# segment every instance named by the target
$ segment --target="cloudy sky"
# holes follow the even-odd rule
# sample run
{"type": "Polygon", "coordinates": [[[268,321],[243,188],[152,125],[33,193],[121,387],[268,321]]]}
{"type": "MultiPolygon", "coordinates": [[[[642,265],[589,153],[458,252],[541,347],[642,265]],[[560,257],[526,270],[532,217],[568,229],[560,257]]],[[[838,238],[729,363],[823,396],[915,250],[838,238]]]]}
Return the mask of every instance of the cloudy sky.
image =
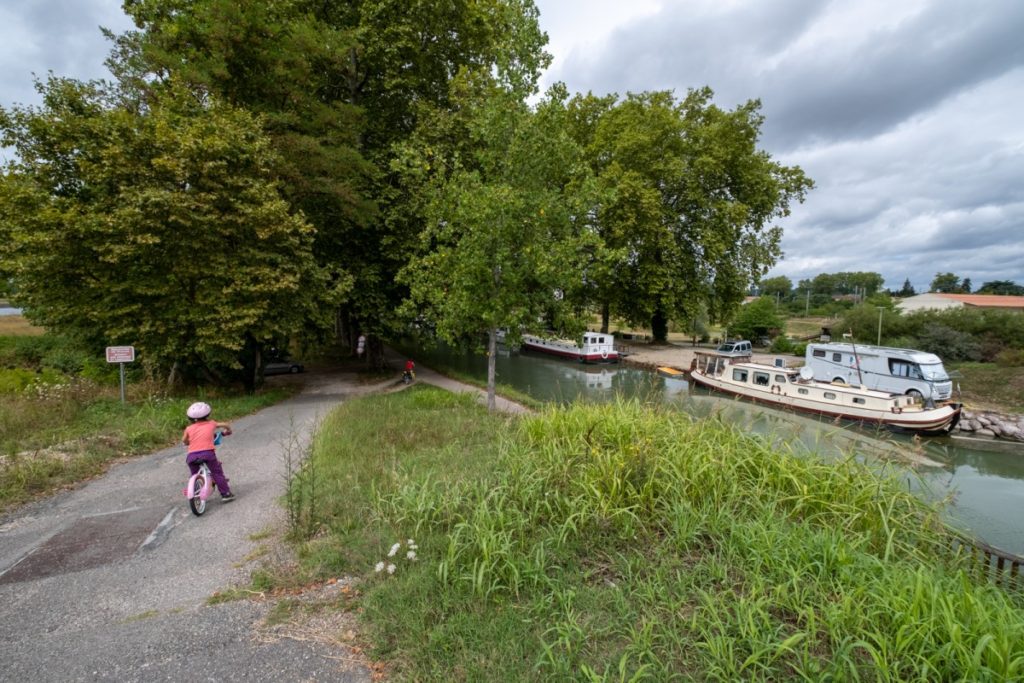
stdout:
{"type": "MultiPolygon", "coordinates": [[[[899,288],[907,277],[918,290],[925,289],[937,272],[953,272],[978,284],[1004,278],[1024,284],[1024,21],[1024,2],[1017,0],[832,0],[536,0],[555,60],[543,82],[564,81],[572,92],[620,93],[672,88],[681,97],[689,87],[712,86],[718,104],[729,109],[748,99],[760,98],[765,116],[762,146],[782,163],[801,166],[818,185],[783,224],[785,257],[770,274],[800,279],[827,272],[862,270],[882,273],[889,287],[899,288]]],[[[109,48],[97,29],[101,24],[117,31],[130,27],[117,0],[5,0],[0,6],[0,105],[37,102],[31,75],[48,71],[79,78],[104,77],[103,60],[109,48]]]]}

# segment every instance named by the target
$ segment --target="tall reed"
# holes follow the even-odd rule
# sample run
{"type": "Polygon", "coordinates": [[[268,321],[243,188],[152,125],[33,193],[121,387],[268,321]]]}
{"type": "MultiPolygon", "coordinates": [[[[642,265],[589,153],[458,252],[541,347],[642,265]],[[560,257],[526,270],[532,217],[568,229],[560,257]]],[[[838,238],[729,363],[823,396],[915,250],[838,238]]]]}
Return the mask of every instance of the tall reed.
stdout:
{"type": "Polygon", "coordinates": [[[335,533],[310,554],[323,560],[333,542],[346,568],[365,571],[392,539],[417,538],[419,561],[371,584],[365,607],[381,655],[398,660],[400,676],[418,680],[789,680],[1013,680],[1024,676],[1024,601],[972,579],[946,550],[948,538],[935,509],[912,495],[894,473],[873,471],[852,457],[835,463],[788,453],[713,419],[701,421],[634,403],[556,409],[505,424],[436,390],[422,389],[362,406],[347,405],[331,427],[350,440],[344,447],[317,452],[337,472],[336,504],[328,521],[335,533]]]}

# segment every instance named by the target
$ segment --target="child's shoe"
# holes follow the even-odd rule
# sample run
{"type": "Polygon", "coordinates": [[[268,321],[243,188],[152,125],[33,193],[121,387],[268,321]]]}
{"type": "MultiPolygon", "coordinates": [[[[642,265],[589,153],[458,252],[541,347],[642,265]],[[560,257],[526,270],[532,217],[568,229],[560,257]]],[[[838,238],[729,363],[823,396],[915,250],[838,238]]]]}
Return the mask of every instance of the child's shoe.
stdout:
{"type": "Polygon", "coordinates": [[[227,493],[229,494],[223,495],[221,497],[221,501],[225,503],[231,502],[235,500],[236,496],[232,493],[227,493]]]}

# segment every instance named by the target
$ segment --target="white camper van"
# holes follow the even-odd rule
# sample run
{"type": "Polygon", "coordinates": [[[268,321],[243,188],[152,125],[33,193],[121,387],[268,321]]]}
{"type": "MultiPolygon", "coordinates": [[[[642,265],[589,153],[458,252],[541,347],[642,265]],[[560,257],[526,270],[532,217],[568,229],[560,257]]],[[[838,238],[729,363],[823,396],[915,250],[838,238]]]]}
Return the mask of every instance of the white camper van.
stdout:
{"type": "Polygon", "coordinates": [[[909,349],[834,342],[808,344],[804,364],[812,369],[814,378],[825,381],[838,381],[853,385],[863,385],[872,389],[920,397],[926,400],[941,401],[950,399],[952,394],[952,383],[939,357],[933,354],[909,349]]]}

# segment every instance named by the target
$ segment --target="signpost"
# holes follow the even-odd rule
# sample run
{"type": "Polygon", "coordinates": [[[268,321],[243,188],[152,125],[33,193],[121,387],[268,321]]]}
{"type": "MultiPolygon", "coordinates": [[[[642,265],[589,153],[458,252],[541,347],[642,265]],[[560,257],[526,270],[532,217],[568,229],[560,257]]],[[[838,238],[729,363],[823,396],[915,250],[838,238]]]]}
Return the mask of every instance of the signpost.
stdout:
{"type": "Polygon", "coordinates": [[[112,347],[106,347],[106,359],[108,363],[119,363],[120,387],[121,403],[125,404],[125,363],[135,361],[135,350],[133,346],[114,346],[112,347]]]}

